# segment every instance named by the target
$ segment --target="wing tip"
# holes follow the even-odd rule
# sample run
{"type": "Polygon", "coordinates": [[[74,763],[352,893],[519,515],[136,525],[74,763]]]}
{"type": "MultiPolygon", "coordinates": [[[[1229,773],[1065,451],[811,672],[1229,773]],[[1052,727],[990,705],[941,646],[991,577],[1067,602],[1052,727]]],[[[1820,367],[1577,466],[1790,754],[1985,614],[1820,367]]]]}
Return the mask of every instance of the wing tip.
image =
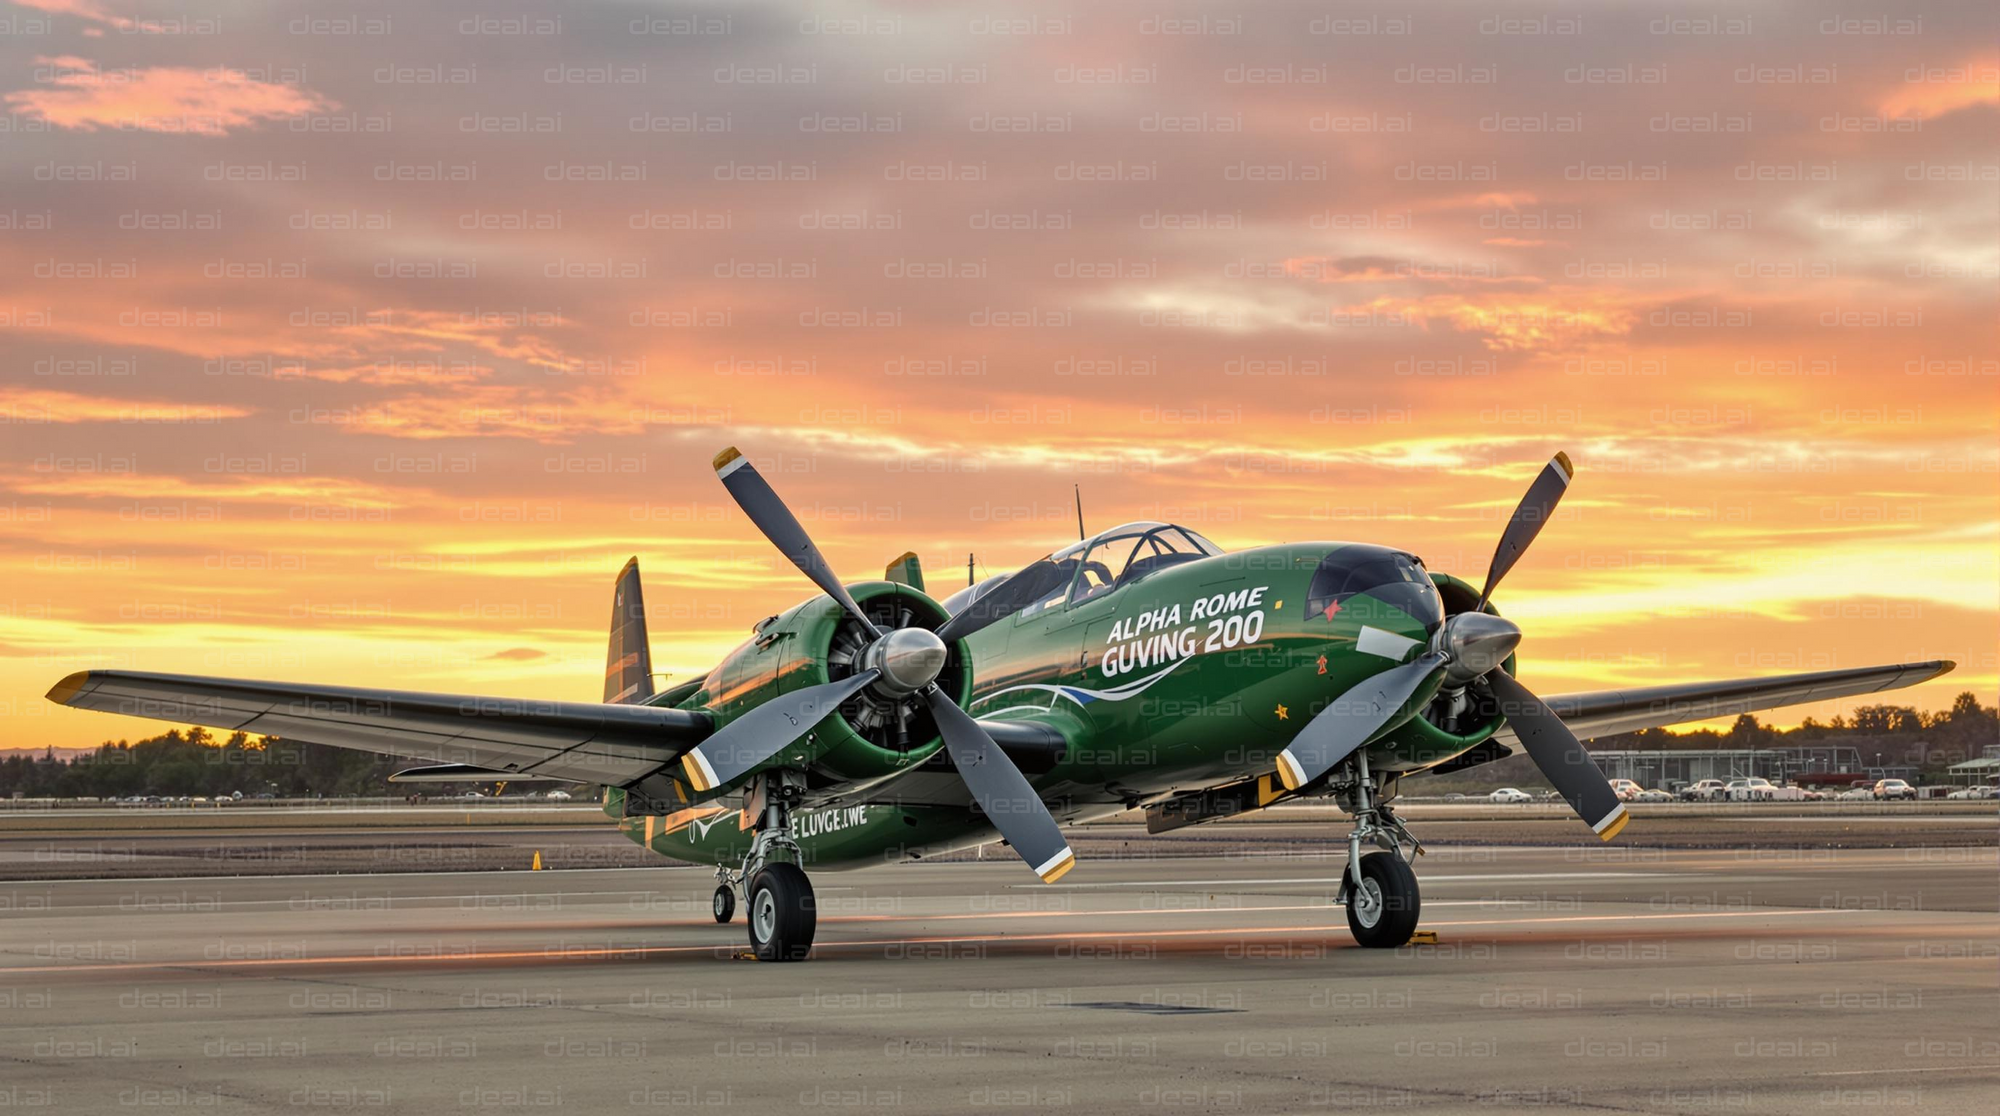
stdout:
{"type": "Polygon", "coordinates": [[[66,676],[54,685],[46,694],[47,699],[59,705],[70,705],[73,699],[90,684],[91,671],[79,671],[66,676]]]}

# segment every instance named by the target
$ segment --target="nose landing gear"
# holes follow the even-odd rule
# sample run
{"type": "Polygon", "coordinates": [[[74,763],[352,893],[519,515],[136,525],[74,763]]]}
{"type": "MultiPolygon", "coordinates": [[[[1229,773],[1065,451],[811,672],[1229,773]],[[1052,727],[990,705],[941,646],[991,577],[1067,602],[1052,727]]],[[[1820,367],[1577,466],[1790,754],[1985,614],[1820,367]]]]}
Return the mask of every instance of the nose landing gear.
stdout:
{"type": "Polygon", "coordinates": [[[1348,836],[1349,861],[1337,900],[1344,906],[1350,930],[1359,945],[1371,948],[1394,948],[1407,944],[1415,933],[1420,914],[1420,896],[1416,878],[1401,849],[1406,841],[1415,854],[1423,849],[1379,793],[1369,773],[1366,748],[1357,751],[1350,763],[1353,778],[1350,801],[1343,802],[1356,819],[1348,836]],[[1374,844],[1381,850],[1362,855],[1363,842],[1374,844]]]}
{"type": "Polygon", "coordinates": [[[725,868],[718,868],[717,873],[718,884],[713,895],[712,912],[715,922],[725,924],[731,922],[737,905],[736,892],[736,874],[725,868]]]}

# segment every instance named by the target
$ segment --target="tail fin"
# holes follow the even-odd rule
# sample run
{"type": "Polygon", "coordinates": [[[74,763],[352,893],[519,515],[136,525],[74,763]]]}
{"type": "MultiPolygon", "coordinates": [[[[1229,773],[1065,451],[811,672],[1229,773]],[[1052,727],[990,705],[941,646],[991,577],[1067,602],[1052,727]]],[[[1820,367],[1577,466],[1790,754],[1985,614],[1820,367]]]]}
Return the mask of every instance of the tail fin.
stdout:
{"type": "Polygon", "coordinates": [[[654,694],[648,638],[638,564],[635,555],[624,567],[616,582],[605,677],[604,698],[605,703],[639,703],[654,694]]]}
{"type": "Polygon", "coordinates": [[[887,565],[885,573],[885,580],[904,584],[921,592],[925,591],[924,579],[918,556],[913,552],[907,552],[887,565]]]}

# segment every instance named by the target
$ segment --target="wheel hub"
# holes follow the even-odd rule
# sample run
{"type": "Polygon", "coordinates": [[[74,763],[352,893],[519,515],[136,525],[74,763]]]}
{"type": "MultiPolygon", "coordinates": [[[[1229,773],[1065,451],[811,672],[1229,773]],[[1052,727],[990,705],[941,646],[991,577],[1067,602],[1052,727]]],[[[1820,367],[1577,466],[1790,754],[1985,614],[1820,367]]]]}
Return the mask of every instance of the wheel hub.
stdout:
{"type": "Polygon", "coordinates": [[[1372,928],[1379,921],[1383,907],[1382,894],[1379,885],[1372,878],[1364,878],[1358,888],[1352,893],[1351,900],[1357,920],[1365,927],[1372,928]]]}
{"type": "Polygon", "coordinates": [[[762,889],[757,892],[752,914],[753,923],[759,941],[769,941],[776,932],[777,916],[776,901],[770,889],[762,889]]]}

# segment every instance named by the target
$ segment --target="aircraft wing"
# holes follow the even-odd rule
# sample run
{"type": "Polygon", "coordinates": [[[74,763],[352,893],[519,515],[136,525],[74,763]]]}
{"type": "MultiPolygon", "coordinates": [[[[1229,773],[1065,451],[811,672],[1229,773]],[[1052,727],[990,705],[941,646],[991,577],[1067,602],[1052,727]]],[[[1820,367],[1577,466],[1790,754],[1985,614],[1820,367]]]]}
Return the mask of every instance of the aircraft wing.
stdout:
{"type": "Polygon", "coordinates": [[[358,750],[576,782],[620,785],[634,782],[670,762],[712,732],[710,720],[699,712],[650,706],[540,701],[275,682],[248,681],[117,670],[91,670],[70,675],[49,690],[48,699],[67,706],[281,737],[358,750]]]}
{"type": "MultiPolygon", "coordinates": [[[[1932,661],[1776,676],[1762,678],[1692,683],[1552,696],[1543,700],[1581,740],[1634,731],[1817,701],[1870,694],[1915,685],[1949,672],[1956,665],[1948,660],[1932,661]]],[[[1514,745],[1513,732],[1504,728],[1493,738],[1504,744],[1514,745]]]]}

